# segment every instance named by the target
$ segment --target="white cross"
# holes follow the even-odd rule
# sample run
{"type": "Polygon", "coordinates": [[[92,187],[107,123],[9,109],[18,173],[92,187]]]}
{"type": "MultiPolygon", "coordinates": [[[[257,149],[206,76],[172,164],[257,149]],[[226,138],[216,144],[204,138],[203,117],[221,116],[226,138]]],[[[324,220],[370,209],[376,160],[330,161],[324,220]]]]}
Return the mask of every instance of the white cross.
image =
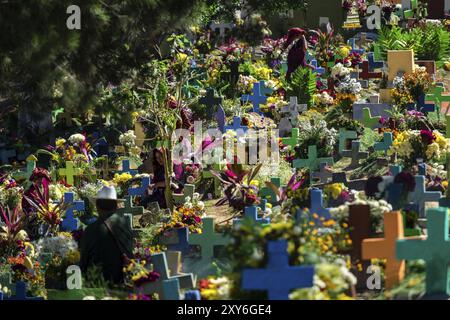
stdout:
{"type": "Polygon", "coordinates": [[[226,29],[231,30],[234,26],[234,24],[230,23],[212,23],[210,27],[212,31],[219,29],[219,34],[221,38],[224,38],[226,34],[226,29]]]}

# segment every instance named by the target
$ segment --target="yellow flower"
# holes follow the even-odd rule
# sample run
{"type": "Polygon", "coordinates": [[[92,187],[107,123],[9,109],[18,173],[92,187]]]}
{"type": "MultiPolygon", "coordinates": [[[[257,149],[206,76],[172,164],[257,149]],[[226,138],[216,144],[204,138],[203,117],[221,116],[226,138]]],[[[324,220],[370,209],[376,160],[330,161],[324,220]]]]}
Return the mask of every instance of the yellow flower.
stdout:
{"type": "Polygon", "coordinates": [[[56,147],[58,147],[58,148],[63,146],[66,142],[66,140],[62,138],[58,138],[60,139],[57,139],[55,145],[56,143],[56,147]]]}
{"type": "Polygon", "coordinates": [[[124,173],[120,174],[116,173],[114,176],[113,182],[117,184],[122,184],[127,182],[132,179],[132,178],[131,174],[127,173],[124,173]]]}
{"type": "Polygon", "coordinates": [[[341,56],[346,57],[350,54],[351,47],[347,46],[341,46],[340,48],[339,46],[338,52],[341,56]]]}

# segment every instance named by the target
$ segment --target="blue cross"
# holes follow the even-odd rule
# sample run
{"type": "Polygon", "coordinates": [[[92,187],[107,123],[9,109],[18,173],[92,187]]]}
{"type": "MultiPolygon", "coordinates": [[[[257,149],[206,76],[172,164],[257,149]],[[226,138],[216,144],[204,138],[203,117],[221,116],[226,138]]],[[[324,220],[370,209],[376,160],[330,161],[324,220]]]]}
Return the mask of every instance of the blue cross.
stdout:
{"type": "Polygon", "coordinates": [[[133,176],[137,174],[138,172],[138,170],[132,169],[130,167],[130,161],[127,159],[122,161],[122,171],[121,169],[120,173],[128,173],[133,176]]]}
{"type": "Polygon", "coordinates": [[[130,196],[143,196],[150,185],[151,184],[151,180],[150,177],[143,177],[141,180],[141,185],[140,187],[132,188],[128,188],[128,192],[130,196]]]}
{"type": "Polygon", "coordinates": [[[98,132],[94,132],[93,134],[93,138],[95,139],[94,151],[95,151],[97,156],[101,156],[110,154],[109,153],[108,146],[108,144],[105,138],[103,137],[100,138],[100,134],[98,132]]]}
{"type": "Polygon", "coordinates": [[[185,228],[180,228],[176,230],[177,233],[178,243],[170,244],[166,244],[167,248],[171,251],[179,251],[184,255],[188,253],[189,253],[189,232],[187,227],[183,227],[185,228]]]}
{"type": "MultiPolygon", "coordinates": [[[[430,112],[434,112],[436,107],[435,104],[427,104],[425,101],[425,94],[421,94],[418,99],[417,104],[417,110],[421,112],[426,114],[430,112]]],[[[416,109],[416,105],[413,103],[408,103],[407,105],[407,109],[410,110],[414,110],[416,109]]]]}
{"type": "Polygon", "coordinates": [[[391,175],[395,177],[398,173],[402,172],[403,169],[402,166],[398,165],[391,165],[389,168],[389,173],[390,171],[391,175]]]}
{"type": "Polygon", "coordinates": [[[418,170],[419,176],[426,176],[427,170],[427,164],[425,163],[422,163],[418,164],[418,170]]]}
{"type": "Polygon", "coordinates": [[[16,151],[14,150],[1,149],[0,152],[0,159],[1,163],[6,164],[10,163],[9,162],[9,159],[15,156],[16,156],[16,151]]]}
{"type": "Polygon", "coordinates": [[[26,282],[21,281],[17,281],[16,284],[16,286],[15,295],[10,297],[4,300],[44,300],[44,298],[42,297],[27,297],[26,293],[27,291],[27,286],[26,282]]]}
{"type": "Polygon", "coordinates": [[[261,105],[259,104],[265,104],[267,101],[267,97],[265,94],[268,92],[264,85],[264,81],[260,81],[259,83],[254,83],[253,86],[252,95],[242,95],[241,100],[242,101],[246,102],[251,101],[253,104],[253,112],[255,112],[261,114],[259,106],[261,105]]]}
{"type": "Polygon", "coordinates": [[[268,263],[266,269],[244,269],[242,273],[242,289],[247,290],[256,290],[267,291],[269,300],[288,300],[290,291],[294,289],[312,287],[313,283],[314,270],[314,266],[290,266],[286,240],[280,240],[278,241],[269,241],[267,248],[268,263]]]}
{"type": "Polygon", "coordinates": [[[79,220],[78,219],[74,217],[74,210],[78,211],[80,212],[85,210],[85,205],[84,201],[74,201],[74,193],[70,192],[66,192],[64,195],[64,203],[68,205],[69,205],[65,213],[65,217],[62,221],[61,228],[65,231],[74,231],[78,229],[78,224],[79,220]]]}
{"type": "Polygon", "coordinates": [[[239,226],[242,222],[244,220],[249,220],[253,222],[262,225],[271,223],[269,218],[258,218],[258,208],[255,206],[246,206],[245,209],[243,219],[238,219],[240,218],[233,219],[233,225],[235,226],[239,226]]]}
{"type": "Polygon", "coordinates": [[[241,126],[241,118],[238,116],[234,116],[233,119],[233,124],[232,126],[228,125],[224,126],[224,130],[225,132],[231,130],[235,130],[235,131],[240,129],[244,131],[245,132],[247,132],[248,128],[247,126],[241,126]]]}
{"type": "Polygon", "coordinates": [[[369,52],[368,54],[369,70],[371,72],[375,71],[373,70],[379,68],[383,68],[384,66],[384,62],[382,61],[375,61],[374,53],[373,52],[369,52]]]}
{"type": "Polygon", "coordinates": [[[311,200],[310,213],[313,214],[315,213],[319,215],[319,217],[322,217],[326,219],[330,219],[330,211],[328,208],[324,208],[323,205],[323,195],[322,190],[314,188],[310,192],[311,200]]]}
{"type": "Polygon", "coordinates": [[[210,116],[211,115],[213,114],[214,106],[220,106],[222,103],[222,97],[215,97],[215,93],[213,88],[208,88],[206,94],[206,96],[202,97],[199,99],[199,103],[203,104],[207,106],[207,112],[210,116]]]}
{"type": "Polygon", "coordinates": [[[415,181],[416,185],[414,191],[409,193],[408,198],[408,202],[413,203],[418,205],[419,213],[420,217],[425,217],[425,203],[428,202],[439,201],[442,195],[440,191],[426,191],[425,184],[425,176],[415,176],[415,181]]]}
{"type": "Polygon", "coordinates": [[[361,55],[366,51],[363,49],[358,49],[356,46],[356,39],[354,38],[350,38],[352,39],[348,39],[350,40],[348,41],[352,48],[351,53],[357,53],[361,55]]]}
{"type": "Polygon", "coordinates": [[[310,65],[314,67],[313,73],[317,73],[319,76],[324,74],[325,73],[325,69],[322,67],[318,67],[318,63],[315,59],[310,62],[310,65]]]}

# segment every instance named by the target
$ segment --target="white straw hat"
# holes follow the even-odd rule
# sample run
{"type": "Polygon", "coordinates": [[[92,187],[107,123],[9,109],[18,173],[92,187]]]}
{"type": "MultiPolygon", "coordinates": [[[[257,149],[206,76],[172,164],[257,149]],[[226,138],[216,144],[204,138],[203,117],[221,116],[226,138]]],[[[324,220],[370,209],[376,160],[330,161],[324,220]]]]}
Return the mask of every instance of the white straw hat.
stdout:
{"type": "Polygon", "coordinates": [[[117,199],[117,193],[114,187],[112,186],[102,186],[104,187],[100,190],[99,190],[95,199],[96,200],[107,200],[124,201],[124,199],[117,199]]]}

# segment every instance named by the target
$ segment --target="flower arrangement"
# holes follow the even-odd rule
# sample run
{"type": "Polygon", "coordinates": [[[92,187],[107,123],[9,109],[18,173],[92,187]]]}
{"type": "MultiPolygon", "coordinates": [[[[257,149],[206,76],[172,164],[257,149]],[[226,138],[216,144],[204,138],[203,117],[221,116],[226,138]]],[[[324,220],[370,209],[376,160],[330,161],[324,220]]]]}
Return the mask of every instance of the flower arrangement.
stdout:
{"type": "Polygon", "coordinates": [[[398,133],[394,138],[393,144],[388,151],[389,156],[390,155],[396,154],[399,160],[401,160],[404,166],[408,168],[416,164],[416,159],[422,159],[426,162],[438,162],[442,161],[445,155],[449,150],[449,142],[439,131],[421,130],[406,130],[398,133]]]}
{"type": "Polygon", "coordinates": [[[126,264],[123,270],[125,277],[125,283],[128,287],[132,288],[137,287],[141,287],[146,284],[157,281],[160,277],[160,274],[155,271],[152,271],[146,268],[147,262],[144,260],[139,261],[134,259],[129,259],[126,264]]]}
{"type": "Polygon", "coordinates": [[[135,135],[133,130],[128,130],[127,132],[123,133],[119,136],[119,142],[127,148],[131,148],[135,146],[136,140],[136,135],[135,135]]]}
{"type": "Polygon", "coordinates": [[[210,277],[206,279],[201,279],[199,282],[199,287],[202,300],[228,300],[230,296],[231,280],[223,275],[222,277],[210,277]]]}

